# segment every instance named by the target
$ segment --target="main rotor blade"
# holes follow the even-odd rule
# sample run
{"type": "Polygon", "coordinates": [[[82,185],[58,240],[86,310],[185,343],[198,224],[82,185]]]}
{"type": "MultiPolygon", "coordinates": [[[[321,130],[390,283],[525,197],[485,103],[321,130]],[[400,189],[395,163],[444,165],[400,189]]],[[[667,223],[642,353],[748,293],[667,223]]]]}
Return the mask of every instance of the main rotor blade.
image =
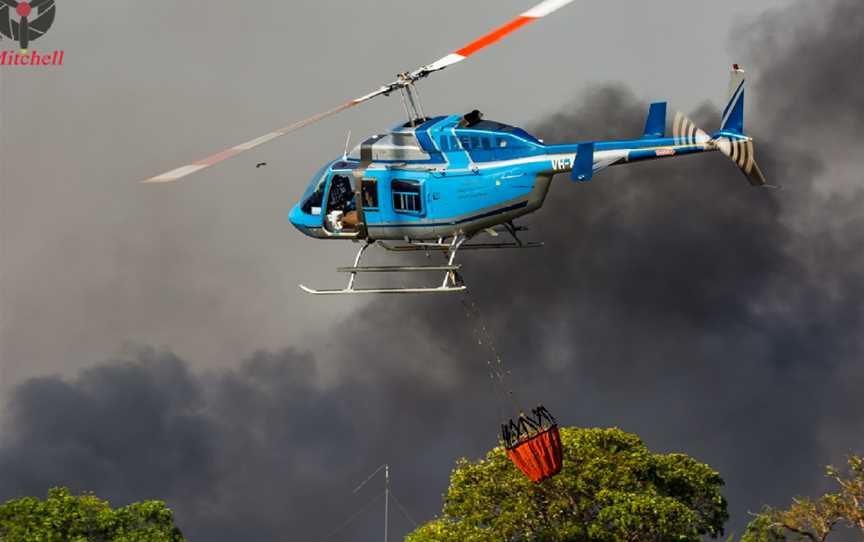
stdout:
{"type": "Polygon", "coordinates": [[[13,8],[17,8],[18,4],[17,0],[0,0],[0,3],[6,4],[11,7],[13,8]]]}
{"type": "MultiPolygon", "coordinates": [[[[173,182],[289,133],[361,104],[378,96],[407,87],[430,74],[462,61],[477,52],[500,40],[520,28],[536,20],[551,14],[576,0],[544,0],[508,23],[431,64],[422,67],[412,72],[407,72],[399,75],[398,79],[366,95],[309,118],[290,125],[245,143],[235,146],[193,163],[143,181],[145,183],[158,183],[173,182]]],[[[15,0],[0,0],[12,6],[15,0]]]]}
{"type": "Polygon", "coordinates": [[[362,97],[344,103],[336,107],[249,141],[222,151],[208,157],[143,181],[143,183],[158,183],[173,182],[237,155],[292,132],[365,102],[379,95],[389,91],[389,87],[383,87],[362,97]]]}
{"type": "Polygon", "coordinates": [[[497,42],[522,27],[530,23],[553,13],[573,2],[575,0],[545,0],[504,25],[433,63],[420,68],[410,74],[412,79],[418,79],[462,61],[482,49],[497,42]]]}

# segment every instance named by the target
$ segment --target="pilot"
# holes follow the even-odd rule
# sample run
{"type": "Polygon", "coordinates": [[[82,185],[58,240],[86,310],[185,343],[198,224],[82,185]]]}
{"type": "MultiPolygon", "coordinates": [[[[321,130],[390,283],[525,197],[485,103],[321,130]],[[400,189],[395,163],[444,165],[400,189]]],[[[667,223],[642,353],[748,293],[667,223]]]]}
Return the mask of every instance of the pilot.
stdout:
{"type": "Polygon", "coordinates": [[[350,181],[347,177],[339,175],[335,175],[332,180],[332,185],[329,193],[328,202],[328,214],[331,218],[331,222],[336,230],[347,229],[355,229],[358,222],[353,190],[350,181]]]}
{"type": "Polygon", "coordinates": [[[328,209],[331,211],[342,211],[346,213],[354,209],[354,193],[349,178],[337,174],[333,178],[329,196],[328,209]]]}
{"type": "MultiPolygon", "coordinates": [[[[364,183],[361,191],[361,195],[364,208],[372,208],[377,207],[376,199],[373,194],[374,186],[370,188],[369,186],[364,183]]],[[[360,220],[357,210],[351,210],[345,214],[341,221],[344,227],[350,229],[355,229],[360,220]]]]}
{"type": "Polygon", "coordinates": [[[354,230],[359,222],[359,217],[357,211],[353,210],[344,215],[341,221],[344,229],[354,230]]]}

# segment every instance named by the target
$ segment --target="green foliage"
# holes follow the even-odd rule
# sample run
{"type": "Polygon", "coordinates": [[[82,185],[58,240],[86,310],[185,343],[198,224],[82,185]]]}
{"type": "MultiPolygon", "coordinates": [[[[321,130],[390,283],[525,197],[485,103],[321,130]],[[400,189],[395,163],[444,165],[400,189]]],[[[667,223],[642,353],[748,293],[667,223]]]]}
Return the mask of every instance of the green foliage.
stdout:
{"type": "Polygon", "coordinates": [[[561,429],[565,464],[560,475],[535,485],[511,464],[502,448],[494,448],[479,462],[459,461],[451,476],[442,516],[420,527],[406,538],[408,542],[469,542],[534,541],[538,542],[701,541],[705,535],[717,538],[723,533],[723,525],[728,519],[726,502],[719,491],[724,482],[713,469],[682,454],[652,454],[637,436],[615,429],[561,429]]]}
{"type": "Polygon", "coordinates": [[[827,469],[827,476],[833,479],[839,487],[839,491],[823,495],[817,499],[796,497],[788,509],[782,510],[767,508],[752,520],[740,542],[796,542],[801,541],[824,542],[835,532],[838,525],[857,530],[864,536],[864,457],[854,455],[848,458],[848,473],[842,473],[831,465],[827,469]]]}
{"type": "Polygon", "coordinates": [[[758,514],[748,526],[740,542],[785,542],[786,538],[783,530],[774,525],[770,518],[765,514],[758,514]]]}
{"type": "Polygon", "coordinates": [[[54,488],[49,491],[47,499],[43,501],[32,497],[19,498],[0,505],[0,541],[5,542],[183,542],[184,538],[175,525],[172,511],[159,501],[148,501],[113,510],[108,503],[92,495],[73,496],[66,488],[54,488]]]}

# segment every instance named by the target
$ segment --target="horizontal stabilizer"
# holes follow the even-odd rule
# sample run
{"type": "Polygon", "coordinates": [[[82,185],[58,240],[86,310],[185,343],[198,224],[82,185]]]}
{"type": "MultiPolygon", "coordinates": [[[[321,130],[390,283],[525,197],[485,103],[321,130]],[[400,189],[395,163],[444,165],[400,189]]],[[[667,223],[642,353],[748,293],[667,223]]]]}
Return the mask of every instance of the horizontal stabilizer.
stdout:
{"type": "Polygon", "coordinates": [[[594,142],[590,143],[583,143],[578,145],[575,163],[572,170],[571,177],[572,181],[590,181],[593,176],[594,148],[594,142]]]}
{"type": "Polygon", "coordinates": [[[644,138],[661,138],[665,137],[667,113],[667,102],[658,102],[650,104],[649,114],[646,122],[644,134],[644,138]]]}

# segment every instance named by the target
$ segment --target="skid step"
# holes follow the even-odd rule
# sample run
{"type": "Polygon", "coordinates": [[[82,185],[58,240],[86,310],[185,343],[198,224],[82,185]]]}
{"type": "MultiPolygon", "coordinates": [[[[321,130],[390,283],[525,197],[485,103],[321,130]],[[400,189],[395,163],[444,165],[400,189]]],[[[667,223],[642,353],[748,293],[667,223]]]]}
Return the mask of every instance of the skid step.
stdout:
{"type": "Polygon", "coordinates": [[[421,288],[390,288],[368,289],[332,289],[318,290],[307,287],[301,284],[300,288],[306,292],[313,295],[350,295],[373,294],[434,294],[455,293],[464,291],[468,288],[465,286],[460,286],[421,288]]]}
{"type": "Polygon", "coordinates": [[[444,265],[440,266],[379,266],[357,267],[341,267],[336,270],[341,273],[374,273],[397,272],[415,272],[434,271],[438,272],[443,271],[456,271],[461,269],[462,265],[444,265]]]}

